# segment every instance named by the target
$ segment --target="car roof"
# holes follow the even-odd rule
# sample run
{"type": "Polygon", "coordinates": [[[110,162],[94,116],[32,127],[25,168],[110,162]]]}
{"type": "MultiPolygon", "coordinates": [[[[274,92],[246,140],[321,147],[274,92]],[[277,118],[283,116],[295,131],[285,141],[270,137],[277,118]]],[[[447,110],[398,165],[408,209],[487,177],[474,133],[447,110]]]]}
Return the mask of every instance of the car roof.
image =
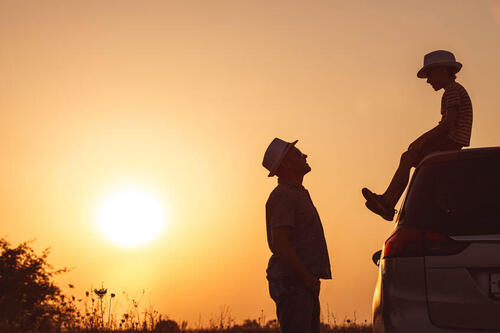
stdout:
{"type": "Polygon", "coordinates": [[[424,165],[434,164],[434,163],[466,159],[496,158],[500,158],[500,147],[482,147],[480,148],[473,148],[451,151],[439,152],[430,154],[423,159],[418,166],[419,168],[424,165]]]}

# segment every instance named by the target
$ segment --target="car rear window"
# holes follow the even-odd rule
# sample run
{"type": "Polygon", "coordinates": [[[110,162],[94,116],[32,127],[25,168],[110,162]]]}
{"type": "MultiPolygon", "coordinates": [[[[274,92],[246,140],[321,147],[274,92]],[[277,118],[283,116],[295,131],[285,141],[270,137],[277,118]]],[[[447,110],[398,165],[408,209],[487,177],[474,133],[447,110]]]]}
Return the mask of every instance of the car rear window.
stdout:
{"type": "Polygon", "coordinates": [[[417,226],[436,231],[449,235],[477,235],[500,234],[500,157],[484,159],[467,159],[441,162],[424,166],[417,171],[405,202],[404,209],[401,217],[400,224],[417,226]]]}

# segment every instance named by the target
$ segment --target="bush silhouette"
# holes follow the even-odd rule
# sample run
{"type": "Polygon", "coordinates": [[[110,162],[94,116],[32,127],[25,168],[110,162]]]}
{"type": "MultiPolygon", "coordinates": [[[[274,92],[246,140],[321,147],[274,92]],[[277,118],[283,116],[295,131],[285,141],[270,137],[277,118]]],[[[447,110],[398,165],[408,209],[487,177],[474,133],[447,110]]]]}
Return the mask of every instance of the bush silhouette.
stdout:
{"type": "Polygon", "coordinates": [[[170,320],[161,320],[156,324],[154,333],[155,332],[160,333],[180,333],[181,331],[176,321],[170,320]]]}
{"type": "Polygon", "coordinates": [[[70,323],[73,318],[74,309],[71,303],[66,301],[60,289],[52,280],[53,276],[68,271],[67,267],[56,271],[46,260],[49,252],[49,248],[45,249],[39,257],[29,245],[29,241],[22,243],[16,247],[12,247],[3,237],[0,241],[0,331],[23,330],[48,330],[54,328],[60,328],[70,323]]]}

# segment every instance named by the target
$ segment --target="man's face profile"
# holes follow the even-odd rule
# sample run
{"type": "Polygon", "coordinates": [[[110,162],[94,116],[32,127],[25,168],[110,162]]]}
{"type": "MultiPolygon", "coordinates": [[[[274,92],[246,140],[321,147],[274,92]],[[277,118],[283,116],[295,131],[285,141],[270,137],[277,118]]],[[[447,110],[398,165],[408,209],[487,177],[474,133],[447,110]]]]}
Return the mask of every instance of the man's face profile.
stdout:
{"type": "Polygon", "coordinates": [[[293,146],[288,152],[284,160],[282,165],[286,168],[291,170],[295,173],[299,175],[304,175],[311,171],[311,168],[307,162],[307,155],[303,154],[297,147],[293,146]]]}

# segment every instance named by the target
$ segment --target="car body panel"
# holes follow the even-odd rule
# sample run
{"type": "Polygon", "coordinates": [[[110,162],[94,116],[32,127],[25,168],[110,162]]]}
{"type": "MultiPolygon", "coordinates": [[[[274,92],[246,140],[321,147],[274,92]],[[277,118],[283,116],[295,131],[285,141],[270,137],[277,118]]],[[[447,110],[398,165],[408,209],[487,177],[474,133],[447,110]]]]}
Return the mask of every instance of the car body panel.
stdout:
{"type": "Polygon", "coordinates": [[[491,255],[500,253],[500,243],[488,242],[484,243],[472,243],[462,252],[456,255],[429,257],[425,257],[429,315],[436,326],[455,328],[480,329],[500,330],[500,299],[494,299],[490,294],[490,273],[500,272],[500,255],[491,255]]]}
{"type": "Polygon", "coordinates": [[[424,258],[420,257],[411,257],[407,258],[383,258],[380,263],[379,273],[379,277],[375,291],[374,300],[373,322],[374,332],[378,333],[393,332],[422,332],[422,329],[427,326],[430,321],[427,313],[426,306],[424,263],[424,258]],[[424,323],[423,327],[417,323],[424,323]]]}
{"type": "MultiPolygon", "coordinates": [[[[433,313],[439,316],[438,321],[430,316],[427,288],[428,278],[427,270],[425,269],[426,257],[408,257],[404,258],[381,258],[378,278],[373,297],[372,317],[373,333],[380,333],[449,333],[453,332],[470,333],[491,333],[500,331],[493,325],[484,325],[480,328],[468,328],[447,326],[446,320],[457,322],[456,313],[448,310],[453,308],[449,306],[457,292],[452,283],[443,278],[442,272],[435,276],[439,284],[433,283],[437,281],[430,281],[439,289],[438,292],[432,291],[436,295],[445,292],[444,298],[435,297],[431,298],[431,307],[435,307],[433,313]]],[[[469,314],[460,319],[459,323],[471,326],[486,319],[486,321],[499,318],[500,311],[493,312],[477,308],[469,314]]],[[[469,291],[461,293],[469,299],[483,301],[484,294],[479,291],[469,291]]],[[[474,275],[477,271],[473,271],[471,275],[474,282],[483,286],[489,283],[489,279],[481,281],[481,275],[474,275]]],[[[454,279],[458,272],[454,271],[449,273],[454,279]]],[[[453,270],[461,270],[461,268],[449,268],[453,270]]]]}

